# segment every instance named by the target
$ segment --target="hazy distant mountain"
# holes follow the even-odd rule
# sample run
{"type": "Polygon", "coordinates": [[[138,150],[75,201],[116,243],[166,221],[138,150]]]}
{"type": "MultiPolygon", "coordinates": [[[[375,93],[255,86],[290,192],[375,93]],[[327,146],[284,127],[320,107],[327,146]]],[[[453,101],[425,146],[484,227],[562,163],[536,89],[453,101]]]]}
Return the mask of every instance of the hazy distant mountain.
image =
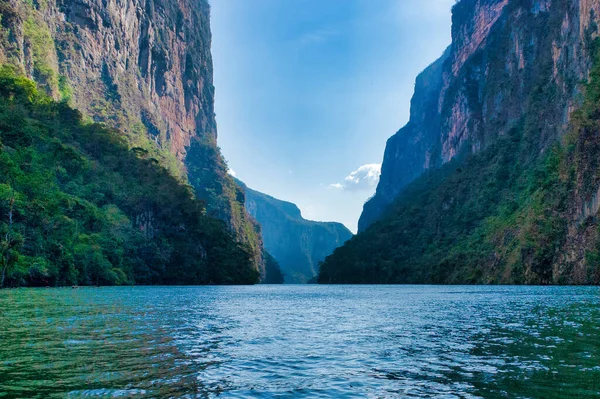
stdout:
{"type": "Polygon", "coordinates": [[[302,216],[300,210],[295,204],[280,200],[248,188],[240,182],[245,187],[246,195],[246,209],[261,225],[265,248],[279,263],[285,278],[285,283],[305,283],[317,275],[319,262],[350,238],[352,234],[343,224],[331,222],[317,222],[305,220],[302,216]]]}

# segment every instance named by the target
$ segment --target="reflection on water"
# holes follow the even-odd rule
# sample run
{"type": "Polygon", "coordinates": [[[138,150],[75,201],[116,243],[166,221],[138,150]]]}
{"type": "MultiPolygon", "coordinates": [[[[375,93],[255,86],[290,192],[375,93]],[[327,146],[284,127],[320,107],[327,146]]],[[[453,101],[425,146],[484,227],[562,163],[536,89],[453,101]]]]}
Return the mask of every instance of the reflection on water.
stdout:
{"type": "Polygon", "coordinates": [[[597,288],[573,287],[267,286],[248,287],[159,287],[59,289],[25,289],[0,291],[0,398],[126,397],[187,398],[320,398],[385,398],[408,397],[477,398],[600,398],[600,292],[597,288]]]}

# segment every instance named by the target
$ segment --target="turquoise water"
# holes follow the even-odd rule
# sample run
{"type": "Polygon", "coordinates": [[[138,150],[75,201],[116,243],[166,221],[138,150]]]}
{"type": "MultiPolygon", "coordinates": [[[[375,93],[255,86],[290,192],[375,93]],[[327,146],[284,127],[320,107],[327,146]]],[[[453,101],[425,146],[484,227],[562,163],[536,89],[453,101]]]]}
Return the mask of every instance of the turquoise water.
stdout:
{"type": "Polygon", "coordinates": [[[600,398],[600,289],[586,287],[307,286],[256,286],[252,287],[149,287],[58,289],[24,289],[0,291],[0,398],[140,398],[499,398],[600,398]]]}

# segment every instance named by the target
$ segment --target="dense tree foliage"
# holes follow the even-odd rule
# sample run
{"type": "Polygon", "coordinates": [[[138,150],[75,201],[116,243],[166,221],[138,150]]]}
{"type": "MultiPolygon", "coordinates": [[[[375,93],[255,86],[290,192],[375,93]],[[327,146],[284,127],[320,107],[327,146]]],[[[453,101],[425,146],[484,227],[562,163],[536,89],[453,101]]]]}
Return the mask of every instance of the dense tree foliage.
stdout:
{"type": "Polygon", "coordinates": [[[597,54],[590,81],[584,88],[584,97],[580,109],[572,114],[568,134],[554,142],[544,143],[540,127],[546,103],[553,101],[551,82],[542,82],[529,98],[530,109],[538,109],[540,113],[527,115],[507,133],[487,148],[476,154],[466,153],[437,170],[427,173],[407,187],[388,210],[384,218],[337,250],[320,265],[319,283],[433,283],[600,284],[600,243],[597,219],[600,182],[600,58],[597,41],[589,46],[591,52],[597,54]]]}
{"type": "Polygon", "coordinates": [[[39,92],[32,81],[16,75],[10,68],[0,68],[0,258],[1,286],[31,285],[104,284],[221,284],[258,282],[259,273],[251,259],[252,253],[248,245],[235,242],[225,223],[206,214],[204,204],[196,199],[192,189],[175,178],[142,148],[129,148],[121,132],[98,124],[84,124],[80,113],[63,102],[57,102],[39,92]]]}
{"type": "Polygon", "coordinates": [[[258,266],[264,276],[265,261],[263,257],[263,245],[260,226],[244,209],[245,197],[244,189],[240,186],[228,172],[228,166],[217,145],[215,137],[201,137],[191,141],[186,158],[186,162],[189,182],[194,189],[197,196],[207,204],[207,211],[209,215],[225,221],[231,231],[251,248],[254,264],[258,266]]]}
{"type": "Polygon", "coordinates": [[[243,197],[227,172],[227,166],[217,146],[214,110],[214,95],[212,58],[210,50],[210,7],[207,0],[188,2],[150,1],[133,17],[129,28],[120,23],[123,9],[119,6],[107,8],[101,0],[86,3],[88,22],[102,20],[102,24],[85,24],[89,34],[78,34],[81,22],[68,4],[54,1],[11,0],[0,2],[0,62],[12,65],[37,83],[38,89],[55,99],[65,101],[82,112],[86,119],[120,130],[129,146],[146,151],[145,157],[155,159],[173,175],[193,186],[197,198],[205,201],[208,214],[223,219],[237,241],[250,245],[254,267],[264,276],[263,246],[258,226],[244,210],[243,197]],[[124,38],[131,27],[135,30],[140,40],[119,40],[106,42],[105,36],[124,38]],[[94,66],[81,65],[82,56],[95,58],[94,66]]]}

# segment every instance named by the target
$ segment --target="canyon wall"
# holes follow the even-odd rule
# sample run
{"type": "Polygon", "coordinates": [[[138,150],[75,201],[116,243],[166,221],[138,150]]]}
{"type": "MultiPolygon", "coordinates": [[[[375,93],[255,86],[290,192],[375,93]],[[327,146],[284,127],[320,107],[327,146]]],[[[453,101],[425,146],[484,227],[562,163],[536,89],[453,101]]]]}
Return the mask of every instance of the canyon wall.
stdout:
{"type": "Polygon", "coordinates": [[[100,122],[124,132],[131,146],[141,155],[155,159],[177,176],[193,186],[198,197],[206,201],[208,211],[224,220],[240,240],[253,248],[256,266],[263,275],[262,246],[258,225],[244,210],[244,195],[227,173],[227,168],[216,145],[217,131],[214,109],[213,67],[211,53],[210,8],[207,0],[34,0],[30,2],[19,0],[3,0],[0,4],[0,64],[13,65],[57,100],[67,101],[94,122],[100,122]]]}
{"type": "Polygon", "coordinates": [[[538,151],[543,151],[546,145],[565,132],[570,113],[576,104],[579,83],[587,79],[592,60],[588,50],[590,42],[596,34],[596,26],[600,2],[591,0],[525,0],[519,1],[497,0],[462,0],[454,6],[452,20],[452,44],[442,57],[420,75],[417,80],[408,124],[388,141],[385,152],[381,178],[376,194],[365,206],[359,225],[359,231],[363,231],[382,216],[387,208],[407,184],[428,170],[438,168],[466,150],[474,153],[486,148],[518,124],[522,117],[529,112],[538,112],[540,141],[538,151]],[[552,101],[546,102],[543,108],[528,109],[530,99],[543,81],[547,82],[544,89],[552,91],[552,101]]]}
{"type": "Polygon", "coordinates": [[[600,224],[598,220],[600,184],[600,115],[600,75],[599,0],[461,0],[452,9],[452,43],[444,55],[417,78],[409,123],[388,141],[376,194],[365,206],[359,225],[359,233],[326,259],[320,270],[319,281],[325,283],[562,284],[600,284],[600,224]]]}

